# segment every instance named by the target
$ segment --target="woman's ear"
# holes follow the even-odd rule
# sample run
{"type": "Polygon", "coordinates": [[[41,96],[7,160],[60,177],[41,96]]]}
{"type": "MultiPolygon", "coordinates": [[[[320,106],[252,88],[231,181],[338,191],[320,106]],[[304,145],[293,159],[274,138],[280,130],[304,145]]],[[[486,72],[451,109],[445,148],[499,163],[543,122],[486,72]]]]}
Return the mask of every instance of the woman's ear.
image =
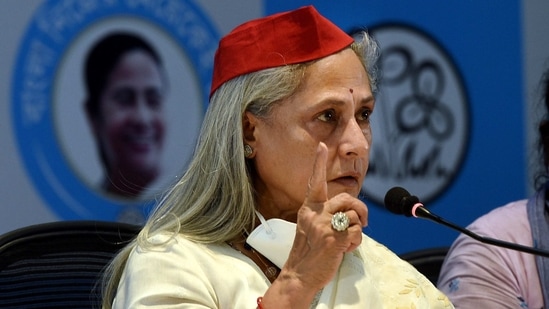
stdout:
{"type": "Polygon", "coordinates": [[[242,122],[243,124],[243,135],[244,143],[249,145],[253,148],[254,148],[256,139],[255,137],[256,131],[256,126],[258,122],[258,118],[250,112],[245,112],[242,122]]]}

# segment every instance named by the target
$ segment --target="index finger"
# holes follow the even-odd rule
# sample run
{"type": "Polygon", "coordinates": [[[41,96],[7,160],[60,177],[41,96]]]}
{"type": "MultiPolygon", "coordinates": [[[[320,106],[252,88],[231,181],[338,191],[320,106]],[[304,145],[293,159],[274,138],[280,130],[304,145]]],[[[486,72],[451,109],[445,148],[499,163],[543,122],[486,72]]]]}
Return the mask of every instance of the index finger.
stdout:
{"type": "Polygon", "coordinates": [[[317,148],[315,160],[313,168],[313,172],[309,180],[307,193],[306,197],[305,202],[314,203],[323,203],[328,200],[327,191],[326,170],[328,149],[324,143],[320,142],[317,148]]]}

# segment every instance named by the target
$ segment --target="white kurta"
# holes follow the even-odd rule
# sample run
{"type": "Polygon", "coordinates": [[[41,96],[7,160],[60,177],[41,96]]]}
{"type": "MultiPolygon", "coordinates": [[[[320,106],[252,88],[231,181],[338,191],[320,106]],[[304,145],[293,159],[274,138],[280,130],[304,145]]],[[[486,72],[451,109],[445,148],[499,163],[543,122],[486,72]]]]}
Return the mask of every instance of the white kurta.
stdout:
{"type": "MultiPolygon", "coordinates": [[[[162,247],[146,250],[137,246],[130,255],[112,308],[239,308],[256,308],[256,298],[264,294],[270,283],[261,270],[252,260],[227,245],[206,245],[194,243],[178,235],[162,247]]],[[[362,245],[353,252],[346,255],[336,278],[323,289],[317,308],[422,308],[454,308],[446,296],[433,286],[429,280],[385,247],[364,235],[362,245]]]]}

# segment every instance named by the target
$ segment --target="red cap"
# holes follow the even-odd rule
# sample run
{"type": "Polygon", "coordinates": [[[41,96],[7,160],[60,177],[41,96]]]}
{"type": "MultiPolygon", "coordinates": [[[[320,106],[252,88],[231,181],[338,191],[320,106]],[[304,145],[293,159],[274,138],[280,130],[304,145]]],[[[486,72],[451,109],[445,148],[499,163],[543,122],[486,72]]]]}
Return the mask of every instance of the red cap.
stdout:
{"type": "Polygon", "coordinates": [[[225,82],[235,77],[264,69],[305,62],[321,58],[336,53],[353,43],[353,38],[323,16],[312,6],[306,6],[295,10],[276,14],[246,22],[236,28],[220,40],[215,56],[212,85],[210,95],[225,82]]]}

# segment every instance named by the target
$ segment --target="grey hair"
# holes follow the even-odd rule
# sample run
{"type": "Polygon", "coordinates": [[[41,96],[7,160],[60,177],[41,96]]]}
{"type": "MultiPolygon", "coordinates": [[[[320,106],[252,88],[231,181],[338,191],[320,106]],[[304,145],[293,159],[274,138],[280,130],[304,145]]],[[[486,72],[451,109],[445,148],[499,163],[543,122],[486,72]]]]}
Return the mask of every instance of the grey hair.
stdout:
{"type": "MultiPolygon", "coordinates": [[[[300,85],[305,69],[313,62],[283,66],[251,73],[231,79],[218,88],[212,96],[203,123],[193,158],[185,174],[161,199],[137,238],[119,253],[105,271],[102,288],[103,298],[102,302],[103,308],[110,308],[126,262],[131,251],[137,245],[147,248],[155,246],[148,240],[153,234],[169,232],[173,235],[179,233],[191,240],[202,243],[221,243],[232,239],[244,231],[253,229],[255,222],[255,210],[252,166],[245,159],[242,121],[245,112],[248,111],[259,117],[267,117],[275,104],[292,95],[300,85]]],[[[367,33],[363,32],[351,47],[359,57],[368,74],[372,91],[376,90],[378,46],[367,33]]]]}

